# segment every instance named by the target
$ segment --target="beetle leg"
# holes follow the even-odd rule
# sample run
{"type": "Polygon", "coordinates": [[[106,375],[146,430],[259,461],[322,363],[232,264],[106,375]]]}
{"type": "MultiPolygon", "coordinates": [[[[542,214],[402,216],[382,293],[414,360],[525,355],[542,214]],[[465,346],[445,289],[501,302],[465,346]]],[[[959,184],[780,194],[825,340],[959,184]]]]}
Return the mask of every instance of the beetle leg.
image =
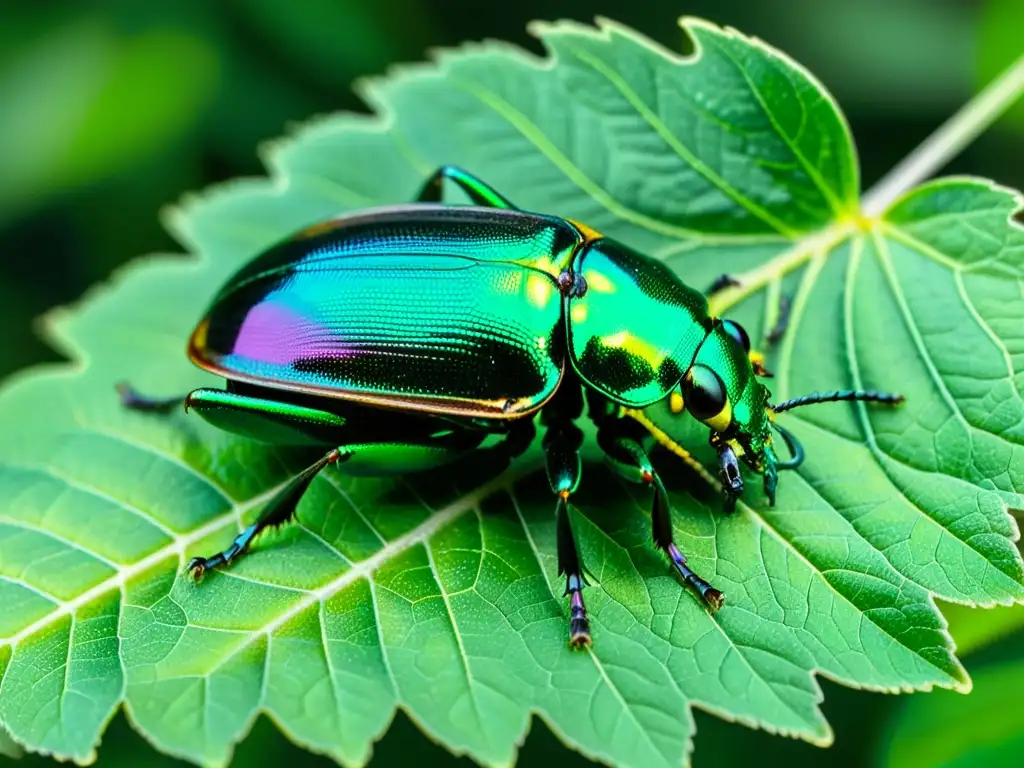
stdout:
{"type": "Polygon", "coordinates": [[[340,462],[349,458],[351,454],[342,448],[335,448],[294,477],[284,488],[272,498],[258,520],[244,529],[233,541],[227,549],[209,558],[197,557],[191,559],[186,569],[198,581],[207,570],[229,564],[246,551],[255,537],[266,528],[279,526],[291,519],[301,498],[316,475],[330,464],[340,462]]]}
{"type": "Polygon", "coordinates": [[[705,294],[709,297],[726,289],[727,288],[741,285],[740,281],[728,274],[722,274],[716,278],[706,290],[705,294]]]}
{"type": "MultiPolygon", "coordinates": [[[[362,466],[352,472],[356,474],[394,462],[407,462],[411,472],[448,463],[464,454],[480,441],[482,434],[478,432],[465,432],[438,438],[427,436],[400,440],[349,444],[332,449],[289,481],[269,502],[256,522],[244,529],[225,550],[210,557],[195,557],[188,563],[187,570],[198,580],[205,571],[230,564],[246,551],[254,539],[266,528],[280,526],[293,518],[298,505],[313,479],[330,464],[338,464],[354,460],[362,466]]],[[[492,458],[496,451],[502,460],[509,461],[528,447],[533,435],[532,424],[527,423],[523,427],[511,430],[504,440],[488,449],[488,456],[492,458]]],[[[382,474],[375,470],[370,474],[382,474]]]]}
{"type": "Polygon", "coordinates": [[[789,323],[791,307],[791,301],[786,295],[779,296],[778,315],[776,321],[772,329],[768,333],[765,340],[769,346],[773,346],[779,342],[787,330],[789,323]]]}
{"type": "Polygon", "coordinates": [[[579,451],[584,439],[583,433],[574,422],[582,414],[583,406],[582,388],[575,376],[566,376],[553,397],[541,412],[541,420],[546,429],[542,442],[547,476],[552,490],[557,495],[556,508],[557,553],[559,574],[566,577],[564,596],[569,596],[570,614],[570,647],[578,649],[592,645],[589,623],[582,593],[583,587],[588,585],[569,518],[569,498],[579,485],[582,469],[579,451]]]}
{"type": "Polygon", "coordinates": [[[739,461],[733,448],[727,442],[723,441],[718,443],[712,443],[718,452],[719,464],[719,473],[724,495],[724,511],[730,515],[734,513],[737,500],[741,496],[744,489],[744,482],[740,470],[739,461]]]}
{"type": "Polygon", "coordinates": [[[641,443],[643,436],[643,426],[631,419],[606,420],[598,429],[598,442],[613,469],[621,476],[628,480],[647,484],[653,490],[652,523],[652,537],[655,545],[666,554],[683,580],[697,592],[712,611],[717,611],[724,602],[724,594],[688,568],[686,557],[673,542],[671,519],[671,506],[664,486],[641,443]]]}
{"type": "Polygon", "coordinates": [[[587,614],[582,594],[582,588],[587,585],[568,514],[568,503],[570,496],[578,486],[581,474],[581,463],[578,451],[583,441],[583,432],[570,421],[550,424],[543,439],[547,475],[553,492],[557,495],[556,510],[558,566],[559,574],[567,577],[564,595],[570,597],[570,646],[577,649],[592,645],[587,614]]]}
{"type": "Polygon", "coordinates": [[[437,169],[424,184],[417,198],[421,202],[441,202],[443,198],[443,182],[447,179],[454,183],[467,194],[476,205],[513,210],[519,210],[510,201],[487,184],[478,178],[458,167],[453,165],[444,165],[437,169]]]}
{"type": "Polygon", "coordinates": [[[167,398],[152,398],[142,395],[126,382],[120,382],[115,386],[123,406],[131,410],[169,414],[173,409],[182,407],[187,399],[183,396],[167,398]]]}

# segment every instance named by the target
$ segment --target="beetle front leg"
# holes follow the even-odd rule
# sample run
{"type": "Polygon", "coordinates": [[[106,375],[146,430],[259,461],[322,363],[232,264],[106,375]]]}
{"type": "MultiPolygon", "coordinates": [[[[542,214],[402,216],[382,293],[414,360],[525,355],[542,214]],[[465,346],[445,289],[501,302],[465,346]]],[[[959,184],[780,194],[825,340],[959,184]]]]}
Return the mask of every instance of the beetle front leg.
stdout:
{"type": "Polygon", "coordinates": [[[516,206],[490,186],[478,178],[458,167],[453,165],[444,165],[437,169],[424,184],[417,198],[418,202],[441,202],[443,198],[443,184],[446,179],[454,183],[467,194],[476,205],[511,210],[518,210],[516,206]]]}
{"type": "Polygon", "coordinates": [[[713,612],[721,608],[724,602],[724,594],[688,568],[686,556],[674,544],[671,521],[671,507],[667,492],[641,443],[644,428],[632,419],[615,419],[606,421],[599,427],[598,442],[613,469],[621,476],[628,480],[645,484],[653,490],[652,521],[652,536],[655,546],[665,553],[686,584],[693,588],[713,612]]]}
{"type": "Polygon", "coordinates": [[[720,472],[720,477],[725,498],[724,505],[724,511],[728,514],[732,514],[735,510],[736,502],[743,492],[744,484],[740,470],[739,461],[733,448],[726,441],[716,442],[712,442],[718,453],[720,472]]]}

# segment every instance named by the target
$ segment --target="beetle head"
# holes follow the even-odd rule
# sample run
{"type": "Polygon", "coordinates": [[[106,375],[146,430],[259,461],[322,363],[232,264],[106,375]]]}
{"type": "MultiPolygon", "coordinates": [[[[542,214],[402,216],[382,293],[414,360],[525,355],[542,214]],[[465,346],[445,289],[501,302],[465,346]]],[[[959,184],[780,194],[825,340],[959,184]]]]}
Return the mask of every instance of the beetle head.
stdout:
{"type": "Polygon", "coordinates": [[[763,476],[764,488],[770,504],[774,505],[779,471],[798,467],[804,461],[804,451],[796,437],[775,421],[776,414],[798,407],[836,401],[859,401],[897,405],[905,400],[902,395],[860,390],[840,390],[824,393],[815,392],[777,404],[770,404],[771,393],[756,377],[772,375],[762,367],[760,356],[751,352],[748,334],[734,320],[719,321],[698,349],[691,365],[682,377],[679,387],[670,395],[669,407],[675,413],[685,410],[711,429],[710,443],[718,452],[721,479],[726,499],[726,507],[730,512],[743,488],[740,461],[763,476]],[[781,461],[776,454],[772,436],[773,431],[779,435],[788,450],[789,457],[781,461]]]}
{"type": "Polygon", "coordinates": [[[758,379],[757,375],[770,375],[761,366],[758,356],[751,354],[749,337],[741,325],[730,319],[716,322],[698,349],[691,364],[669,397],[669,409],[675,413],[687,412],[710,429],[709,441],[718,453],[721,479],[726,496],[726,509],[731,509],[743,488],[740,463],[763,475],[765,488],[770,500],[774,499],[779,464],[772,445],[772,412],[769,404],[770,392],[758,379]]]}

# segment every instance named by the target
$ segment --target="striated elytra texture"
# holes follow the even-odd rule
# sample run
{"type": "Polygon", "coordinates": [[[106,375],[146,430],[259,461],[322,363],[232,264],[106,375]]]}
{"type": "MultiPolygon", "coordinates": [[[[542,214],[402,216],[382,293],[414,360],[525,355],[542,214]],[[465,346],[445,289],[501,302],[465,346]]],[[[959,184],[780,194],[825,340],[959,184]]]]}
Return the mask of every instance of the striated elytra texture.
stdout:
{"type": "MultiPolygon", "coordinates": [[[[488,765],[507,765],[536,713],[576,750],[618,765],[679,767],[692,753],[692,706],[777,733],[829,744],[816,672],[851,686],[891,691],[970,687],[932,598],[992,606],[1024,599],[1017,527],[1008,513],[1024,492],[1024,232],[1011,219],[1021,202],[1013,193],[974,179],[943,179],[911,192],[876,222],[856,220],[858,180],[851,137],[834,103],[805,71],[763,44],[695,20],[684,22],[698,52],[680,60],[617,25],[536,27],[552,57],[542,62],[495,43],[442,54],[435,64],[399,72],[364,89],[382,118],[334,117],[310,124],[267,156],[275,181],[241,181],[189,202],[174,215],[174,228],[198,259],[161,258],[134,265],[76,309],[51,317],[52,339],[80,363],[28,372],[5,385],[0,403],[0,723],[18,744],[87,762],[119,705],[155,747],[205,765],[223,765],[260,711],[269,713],[292,739],[352,766],[364,763],[399,705],[446,747],[488,765]],[[465,166],[525,208],[571,217],[660,259],[698,288],[727,271],[746,281],[712,303],[761,339],[772,324],[778,294],[793,295],[792,329],[768,359],[775,399],[838,387],[899,388],[909,399],[899,410],[835,404],[779,416],[807,447],[806,465],[780,479],[778,506],[769,509],[755,488],[728,518],[704,483],[661,455],[675,512],[675,536],[694,568],[727,592],[727,605],[711,616],[679,584],[650,542],[649,496],[588,463],[572,518],[593,583],[587,594],[596,645],[589,653],[567,651],[562,583],[555,573],[553,500],[529,457],[501,479],[478,470],[385,480],[354,480],[330,469],[313,483],[295,525],[265,538],[237,566],[195,585],[179,576],[186,558],[224,546],[301,464],[295,458],[222,433],[180,413],[163,420],[120,410],[111,387],[125,377],[149,392],[169,395],[218,381],[190,365],[183,354],[187,335],[225,278],[286,234],[357,207],[404,202],[442,162],[465,166]]],[[[705,433],[692,423],[679,429],[690,445],[702,446],[705,433]]]]}
{"type": "Polygon", "coordinates": [[[486,417],[518,416],[535,410],[552,395],[560,382],[565,362],[562,297],[554,279],[567,267],[580,237],[570,225],[557,219],[496,210],[434,206],[424,209],[392,208],[316,226],[263,253],[227,281],[192,336],[189,353],[201,367],[234,379],[385,405],[486,417]]]}

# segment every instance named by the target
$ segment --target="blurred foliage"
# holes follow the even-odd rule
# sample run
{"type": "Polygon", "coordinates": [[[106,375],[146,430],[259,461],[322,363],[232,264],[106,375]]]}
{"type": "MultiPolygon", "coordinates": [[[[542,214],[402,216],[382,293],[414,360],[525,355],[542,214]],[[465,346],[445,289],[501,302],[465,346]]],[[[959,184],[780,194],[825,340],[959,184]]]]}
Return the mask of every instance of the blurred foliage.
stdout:
{"type": "Polygon", "coordinates": [[[963,657],[1019,632],[1024,625],[1024,605],[1000,606],[990,609],[980,610],[961,605],[947,604],[941,606],[944,615],[949,623],[949,631],[956,640],[958,656],[963,657]]]}
{"type": "MultiPolygon", "coordinates": [[[[637,3],[630,0],[528,0],[484,5],[470,0],[191,0],[157,3],[134,0],[7,0],[0,9],[0,304],[8,331],[0,351],[0,374],[58,356],[32,333],[32,319],[51,306],[73,300],[118,265],[143,252],[179,250],[160,225],[159,210],[185,193],[234,176],[262,173],[257,145],[286,132],[289,124],[319,113],[363,108],[351,89],[352,80],[381,71],[393,62],[421,60],[430,49],[490,36],[538,50],[525,25],[532,19],[613,17],[678,50],[682,44],[676,18],[687,13],[734,25],[774,43],[818,74],[844,107],[860,148],[867,187],[1024,50],[1024,4],[1019,0],[705,0],[637,3]]],[[[973,612],[951,605],[946,609],[977,685],[971,697],[944,692],[897,701],[884,695],[849,692],[825,681],[825,713],[836,729],[836,745],[826,755],[832,765],[904,764],[909,744],[934,745],[928,765],[1020,762],[1024,715],[1015,700],[1024,677],[1021,608],[973,612]],[[984,737],[993,749],[1018,751],[968,751],[984,737]]],[[[804,743],[786,741],[697,714],[704,745],[695,765],[739,765],[769,755],[792,766],[818,764],[824,753],[804,743]]],[[[946,170],[985,176],[1024,189],[1024,104],[1020,104],[946,170]]],[[[375,765],[458,763],[401,717],[373,759],[375,765]]],[[[309,766],[334,764],[294,748],[263,720],[238,752],[238,765],[267,761],[309,766]]],[[[135,765],[142,747],[149,765],[171,765],[178,761],[156,756],[120,717],[101,747],[101,765],[135,765]]],[[[543,724],[536,722],[521,756],[522,764],[583,765],[584,759],[563,750],[543,724]]],[[[20,765],[50,765],[45,758],[27,757],[20,765]]]]}
{"type": "Polygon", "coordinates": [[[890,768],[923,768],[1021,765],[1024,760],[1024,731],[1019,703],[1021,689],[1024,684],[1024,658],[987,665],[973,673],[974,689],[968,697],[941,691],[927,697],[915,697],[901,707],[886,736],[879,763],[890,768]]]}
{"type": "MultiPolygon", "coordinates": [[[[1024,48],[1024,3],[1019,0],[988,0],[984,5],[980,16],[977,36],[978,64],[976,71],[976,86],[981,87],[999,74],[1024,48]]],[[[995,127],[1014,137],[1019,144],[1024,128],[1024,102],[1020,102],[1011,107],[995,127]]],[[[1018,149],[1017,156],[1023,154],[1018,149]]]]}

